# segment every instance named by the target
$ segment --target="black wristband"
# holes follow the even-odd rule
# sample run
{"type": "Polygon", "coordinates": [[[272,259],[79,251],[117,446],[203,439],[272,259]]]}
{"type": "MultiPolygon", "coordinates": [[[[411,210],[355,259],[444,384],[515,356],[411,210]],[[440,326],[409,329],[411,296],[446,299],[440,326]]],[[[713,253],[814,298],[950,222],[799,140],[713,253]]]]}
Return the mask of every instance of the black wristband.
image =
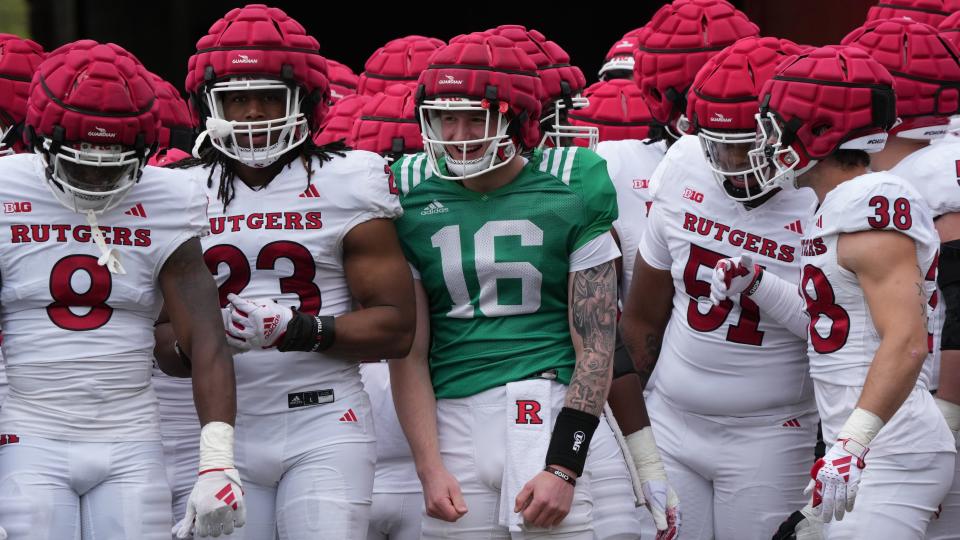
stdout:
{"type": "Polygon", "coordinates": [[[552,474],[563,480],[572,486],[576,487],[576,479],[564,472],[549,465],[544,467],[544,471],[552,474]]]}
{"type": "Polygon", "coordinates": [[[748,290],[746,291],[746,295],[749,296],[753,295],[759,287],[763,277],[763,269],[757,265],[756,275],[748,290]]]}
{"type": "Polygon", "coordinates": [[[591,439],[599,423],[599,417],[572,408],[564,407],[558,415],[553,430],[546,458],[546,465],[559,465],[567,468],[575,472],[578,477],[582,474],[591,439]]]}
{"type": "Polygon", "coordinates": [[[188,372],[192,372],[192,364],[191,360],[189,356],[185,354],[180,346],[178,341],[174,341],[174,348],[181,362],[188,372]]]}
{"type": "Polygon", "coordinates": [[[312,316],[293,309],[293,316],[287,327],[284,337],[277,349],[282,352],[294,351],[313,352],[323,351],[333,345],[335,338],[335,328],[334,317],[328,316],[312,316]]]}

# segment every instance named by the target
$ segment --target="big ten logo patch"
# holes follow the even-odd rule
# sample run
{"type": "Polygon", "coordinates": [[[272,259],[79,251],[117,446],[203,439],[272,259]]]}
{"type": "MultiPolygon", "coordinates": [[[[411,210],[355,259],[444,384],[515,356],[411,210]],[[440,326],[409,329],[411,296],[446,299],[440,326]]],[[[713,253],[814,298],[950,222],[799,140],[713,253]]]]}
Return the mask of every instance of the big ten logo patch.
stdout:
{"type": "Polygon", "coordinates": [[[542,424],[544,420],[538,415],[541,409],[541,405],[538,401],[532,400],[516,400],[517,409],[516,424],[542,424]]]}
{"type": "Polygon", "coordinates": [[[697,191],[693,190],[689,188],[685,188],[682,194],[682,197],[688,199],[697,203],[702,203],[704,199],[704,195],[697,191]]]}
{"type": "Polygon", "coordinates": [[[15,202],[4,202],[3,205],[4,209],[4,213],[8,214],[15,213],[30,213],[32,210],[32,206],[31,202],[27,201],[19,201],[15,202]]]}

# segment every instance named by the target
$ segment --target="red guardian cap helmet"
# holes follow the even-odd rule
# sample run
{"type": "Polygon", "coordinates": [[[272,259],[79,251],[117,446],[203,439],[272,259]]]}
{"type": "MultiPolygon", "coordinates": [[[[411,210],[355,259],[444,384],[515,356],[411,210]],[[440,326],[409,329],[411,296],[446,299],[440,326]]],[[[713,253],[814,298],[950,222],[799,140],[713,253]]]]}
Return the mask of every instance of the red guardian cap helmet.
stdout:
{"type": "Polygon", "coordinates": [[[160,127],[159,107],[149,73],[132,54],[114,44],[100,44],[91,40],[83,40],[65,45],[50,53],[37,69],[31,83],[25,122],[25,132],[35,151],[40,153],[44,161],[51,191],[64,206],[76,212],[104,212],[116,206],[139,179],[150,152],[158,142],[160,127]]]}
{"type": "Polygon", "coordinates": [[[960,62],[956,48],[932,26],[905,18],[870,21],[843,38],[842,44],[855,46],[863,49],[890,71],[894,78],[894,88],[896,92],[896,109],[900,121],[889,133],[903,138],[931,140],[945,135],[952,115],[960,113],[960,62]]]}
{"type": "Polygon", "coordinates": [[[880,0],[877,4],[868,10],[866,22],[878,20],[906,17],[918,22],[928,24],[935,27],[947,17],[960,9],[960,0],[880,0]]]}
{"type": "Polygon", "coordinates": [[[739,40],[710,59],[699,71],[687,95],[687,111],[678,124],[684,132],[698,136],[707,161],[715,177],[729,197],[741,202],[759,199],[777,186],[771,185],[761,188],[754,183],[754,172],[747,153],[754,146],[756,139],[756,113],[759,107],[761,87],[773,76],[778,65],[789,56],[798,54],[804,49],[790,41],[771,37],[751,37],[739,40]]]}
{"type": "Polygon", "coordinates": [[[357,93],[358,77],[348,66],[339,62],[327,58],[328,77],[330,85],[330,104],[331,106],[345,97],[357,93]]]}
{"type": "MultiPolygon", "coordinates": [[[[582,109],[570,112],[569,117],[571,125],[584,127],[588,126],[596,128],[598,133],[598,141],[622,140],[629,139],[642,140],[647,138],[651,129],[655,124],[638,88],[630,79],[612,79],[607,81],[601,81],[589,86],[583,95],[589,100],[589,105],[582,109]]],[[[584,139],[577,139],[577,145],[586,146],[584,139]]]]}
{"type": "Polygon", "coordinates": [[[762,88],[759,112],[756,117],[758,126],[756,147],[748,153],[761,189],[773,184],[783,187],[795,186],[795,178],[838,150],[847,149],[877,152],[883,149],[889,131],[896,121],[895,100],[892,74],[861,48],[850,46],[828,46],[810,50],[785,60],[762,88]]]}
{"type": "Polygon", "coordinates": [[[382,93],[370,98],[363,108],[361,118],[355,123],[352,135],[354,148],[378,153],[391,162],[406,154],[421,152],[423,148],[423,140],[419,124],[416,117],[414,91],[404,84],[397,84],[389,87],[382,93]]]}
{"type": "Polygon", "coordinates": [[[546,39],[544,35],[538,31],[519,25],[502,25],[486,31],[487,34],[505,37],[513,42],[526,53],[536,65],[544,91],[541,119],[541,127],[543,138],[540,144],[556,147],[565,146],[579,139],[586,139],[589,146],[596,146],[597,133],[594,127],[570,126],[567,117],[570,111],[581,109],[589,104],[581,95],[587,86],[585,77],[578,67],[571,65],[569,55],[556,43],[546,39]]]}
{"type": "Polygon", "coordinates": [[[746,15],[724,0],[675,0],[657,11],[651,20],[637,35],[639,44],[635,52],[634,81],[639,87],[655,120],[664,127],[672,130],[686,107],[684,103],[687,91],[699,70],[709,58],[741,38],[759,36],[758,27],[749,20],[746,15]]]}
{"type": "Polygon", "coordinates": [[[42,47],[33,41],[9,34],[0,34],[0,156],[26,151],[22,141],[21,130],[26,113],[31,79],[45,56],[42,47]]]}
{"type": "Polygon", "coordinates": [[[161,125],[158,140],[159,149],[174,148],[189,152],[192,148],[196,123],[188,105],[174,85],[154,74],[150,73],[152,83],[156,92],[159,108],[161,125]]]}
{"type": "Polygon", "coordinates": [[[352,146],[353,142],[351,133],[354,125],[360,116],[363,106],[371,97],[359,94],[355,94],[346,97],[337,102],[329,111],[320,130],[314,136],[314,143],[320,146],[342,140],[348,145],[352,146]]]}
{"type": "Polygon", "coordinates": [[[534,63],[525,52],[507,38],[477,33],[461,39],[437,51],[431,58],[427,69],[421,74],[415,97],[425,150],[436,175],[444,179],[459,180],[478,176],[507,164],[524,150],[536,147],[540,141],[539,119],[544,92],[534,63]],[[463,112],[481,113],[484,119],[484,135],[468,140],[446,139],[442,128],[444,122],[463,112]]]}
{"type": "Polygon", "coordinates": [[[938,25],[938,29],[942,36],[951,42],[956,48],[960,49],[960,11],[957,11],[945,19],[938,25]]]}
{"type": "Polygon", "coordinates": [[[420,73],[425,69],[432,54],[446,44],[440,39],[415,35],[410,35],[392,40],[373,53],[365,63],[364,72],[360,75],[358,83],[358,93],[370,96],[385,91],[387,87],[396,84],[405,84],[415,90],[420,73]]]}
{"type": "Polygon", "coordinates": [[[638,29],[625,35],[612,46],[604,58],[604,63],[599,71],[598,76],[601,81],[615,79],[627,79],[632,80],[633,76],[635,61],[634,60],[634,52],[638,45],[638,39],[636,33],[640,30],[638,29]]]}
{"type": "Polygon", "coordinates": [[[329,103],[329,88],[326,59],[320,55],[318,42],[295,20],[279,9],[259,4],[252,4],[231,11],[212,25],[207,35],[198,40],[196,53],[189,60],[186,88],[200,120],[207,127],[198,140],[199,145],[207,135],[214,147],[228,157],[252,167],[266,167],[303,142],[319,127],[329,103]],[[223,95],[232,92],[276,92],[284,95],[285,113],[279,118],[242,121],[224,119],[223,95]]]}

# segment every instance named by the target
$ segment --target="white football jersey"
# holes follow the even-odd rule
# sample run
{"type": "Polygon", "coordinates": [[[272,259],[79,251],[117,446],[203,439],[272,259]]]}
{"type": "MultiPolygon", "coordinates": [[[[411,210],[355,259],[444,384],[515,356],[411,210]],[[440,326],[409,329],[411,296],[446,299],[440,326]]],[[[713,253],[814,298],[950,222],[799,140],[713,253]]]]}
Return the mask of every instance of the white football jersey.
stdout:
{"type": "MultiPolygon", "coordinates": [[[[949,135],[937,141],[943,141],[913,152],[889,171],[912,185],[922,197],[932,211],[934,219],[944,214],[960,212],[960,137],[949,135]]],[[[933,359],[924,366],[931,389],[936,389],[938,385],[941,350],[940,349],[942,328],[945,315],[943,302],[938,302],[932,316],[933,338],[933,359]]]]}
{"type": "Polygon", "coordinates": [[[602,141],[597,145],[596,153],[606,160],[608,172],[616,190],[619,213],[619,218],[612,223],[619,238],[621,251],[623,255],[623,271],[620,290],[620,298],[626,300],[629,291],[637,250],[646,226],[647,217],[652,201],[650,194],[650,179],[654,171],[666,152],[666,145],[662,142],[650,144],[637,140],[602,141]]]}
{"type": "MultiPolygon", "coordinates": [[[[889,171],[862,175],[839,185],[826,195],[803,239],[802,258],[803,268],[800,286],[810,319],[808,355],[812,380],[833,386],[862,387],[880,342],[880,337],[873,323],[864,293],[855,274],[839,265],[837,248],[840,234],[876,230],[896,231],[915,241],[917,260],[925,275],[924,294],[928,301],[928,315],[932,313],[936,299],[936,260],[940,242],[932,222],[931,211],[920,195],[905,181],[889,171]]],[[[870,446],[883,448],[882,452],[903,451],[951,451],[953,443],[945,424],[929,393],[929,365],[933,358],[929,355],[915,385],[919,390],[912,393],[870,446]]],[[[834,437],[855,406],[855,402],[837,403],[818,389],[817,398],[827,440],[834,437]]]]}
{"type": "Polygon", "coordinates": [[[375,423],[377,466],[375,480],[375,490],[379,492],[404,492],[417,491],[421,489],[413,460],[412,452],[400,425],[392,396],[388,363],[379,363],[365,363],[360,366],[364,388],[369,396],[375,423]]]}
{"type": "Polygon", "coordinates": [[[206,234],[207,196],[185,173],[146,166],[139,182],[128,192],[122,204],[96,218],[108,244],[117,251],[126,274],[112,274],[97,262],[101,252],[94,242],[85,215],[65,209],[51,193],[40,156],[25,153],[0,160],[0,198],[5,208],[0,220],[0,263],[3,341],[10,391],[0,415],[0,423],[5,430],[56,439],[94,442],[159,440],[156,399],[150,384],[155,322],[163,302],[157,279],[165,260],[185,241],[206,234]]]}
{"type": "Polygon", "coordinates": [[[160,420],[164,435],[169,434],[184,435],[195,433],[198,437],[201,428],[192,393],[192,379],[172,377],[165,374],[158,368],[154,367],[152,375],[152,383],[158,402],[160,420]]]}
{"type": "MultiPolygon", "coordinates": [[[[214,169],[212,186],[206,187],[210,200],[210,235],[203,239],[204,258],[218,284],[221,305],[226,306],[228,293],[234,293],[254,301],[275,301],[311,315],[338,316],[351,311],[353,302],[344,273],[342,244],[344,237],[357,225],[376,218],[394,219],[402,214],[393,178],[384,159],[370,152],[352,151],[323,164],[316,158],[312,164],[314,175],[309,185],[302,160],[295,160],[263,188],[254,191],[238,179],[234,180],[235,196],[226,208],[217,197],[220,172],[214,169]]],[[[362,390],[357,363],[314,352],[282,352],[273,349],[250,351],[234,356],[237,381],[238,413],[261,415],[298,410],[302,407],[329,403],[362,390]]],[[[205,187],[210,170],[197,167],[191,170],[205,187]]]]}
{"type": "Polygon", "coordinates": [[[1,408],[6,397],[8,390],[8,385],[6,377],[5,368],[5,363],[3,359],[2,352],[0,352],[0,406],[1,408]]]}
{"type": "Polygon", "coordinates": [[[654,195],[646,232],[639,246],[640,256],[654,268],[671,271],[675,290],[672,313],[666,329],[656,372],[656,389],[676,407],[695,414],[744,417],[813,410],[813,402],[804,342],[761,311],[755,303],[745,296],[713,306],[709,299],[711,277],[715,265],[720,259],[748,253],[756,263],[791,283],[800,282],[800,240],[817,201],[810,190],[781,192],[751,211],[729,198],[711,173],[695,136],[685,136],[672,146],[653,175],[654,195]]]}

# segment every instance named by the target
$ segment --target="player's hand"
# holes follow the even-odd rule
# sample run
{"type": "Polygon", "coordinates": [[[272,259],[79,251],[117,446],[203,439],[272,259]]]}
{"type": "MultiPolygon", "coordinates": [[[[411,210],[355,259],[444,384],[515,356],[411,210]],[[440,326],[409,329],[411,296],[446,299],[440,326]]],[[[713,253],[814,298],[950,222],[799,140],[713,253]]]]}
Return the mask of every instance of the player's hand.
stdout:
{"type": "Polygon", "coordinates": [[[0,540],[6,540],[7,538],[7,534],[3,527],[0,527],[0,540]]]}
{"type": "Polygon", "coordinates": [[[656,540],[673,540],[678,538],[681,518],[678,496],[666,480],[650,480],[642,481],[641,486],[644,497],[644,503],[653,518],[657,531],[656,540]]]}
{"type": "MultiPolygon", "coordinates": [[[[516,497],[514,512],[521,512],[526,523],[537,527],[546,528],[558,525],[568,514],[572,504],[574,493],[574,486],[549,472],[541,471],[532,479],[526,483],[516,497]]],[[[573,477],[577,476],[571,470],[557,465],[551,466],[573,477]]]]}
{"type": "Polygon", "coordinates": [[[226,342],[231,349],[231,353],[235,354],[252,349],[249,342],[233,333],[242,331],[243,327],[234,323],[231,318],[233,312],[232,308],[229,306],[221,309],[221,313],[224,325],[226,342]]]}
{"type": "Polygon", "coordinates": [[[458,481],[443,466],[420,476],[427,515],[431,517],[449,522],[454,522],[467,513],[468,509],[462,495],[458,481]]]}
{"type": "Polygon", "coordinates": [[[843,519],[845,513],[853,510],[862,472],[865,468],[865,456],[870,449],[853,439],[838,439],[825,455],[815,463],[811,471],[812,480],[805,490],[805,495],[813,491],[812,504],[814,515],[820,516],[825,523],[830,522],[835,517],[838,521],[843,519]]]}
{"type": "Polygon", "coordinates": [[[230,327],[229,332],[238,339],[242,339],[249,343],[252,348],[271,348],[281,343],[288,324],[293,319],[293,313],[291,309],[272,301],[266,303],[254,302],[234,294],[229,294],[228,299],[231,305],[231,321],[236,328],[230,327]]]}
{"type": "Polygon", "coordinates": [[[802,509],[792,513],[779,527],[771,540],[823,540],[823,522],[814,514],[812,508],[809,504],[802,509]]]}
{"type": "Polygon", "coordinates": [[[762,272],[761,268],[752,262],[751,256],[742,255],[737,257],[722,259],[716,263],[712,277],[710,296],[711,302],[716,305],[728,298],[749,290],[762,272]]]}
{"type": "Polygon", "coordinates": [[[179,539],[188,538],[192,528],[195,535],[201,537],[209,536],[218,537],[222,534],[228,535],[245,523],[246,510],[238,470],[232,469],[217,469],[201,472],[199,477],[188,499],[185,517],[175,525],[172,531],[179,539]]]}

